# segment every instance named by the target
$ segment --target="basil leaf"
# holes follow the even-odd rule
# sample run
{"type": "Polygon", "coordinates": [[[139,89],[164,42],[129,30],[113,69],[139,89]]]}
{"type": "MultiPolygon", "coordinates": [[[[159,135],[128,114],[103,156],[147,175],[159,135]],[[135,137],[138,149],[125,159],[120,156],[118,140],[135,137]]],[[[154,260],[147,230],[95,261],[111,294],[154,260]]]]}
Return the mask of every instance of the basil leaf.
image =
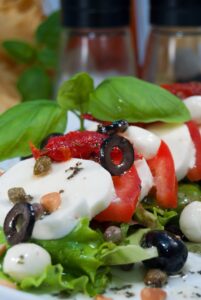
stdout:
{"type": "Polygon", "coordinates": [[[88,111],[89,94],[94,90],[93,79],[86,73],[82,72],[77,74],[70,79],[62,83],[62,84],[58,92],[57,100],[59,104],[63,109],[70,110],[76,110],[82,112],[80,113],[84,113],[88,111]]]}
{"type": "Polygon", "coordinates": [[[37,29],[36,34],[36,39],[39,44],[44,44],[50,47],[50,48],[54,48],[54,49],[58,47],[61,29],[60,20],[60,12],[57,11],[57,12],[52,13],[46,20],[41,23],[37,29]]]}
{"type": "Polygon", "coordinates": [[[22,101],[25,101],[39,99],[50,99],[51,95],[52,89],[51,81],[48,75],[45,71],[45,70],[40,67],[34,66],[24,71],[19,78],[17,82],[17,87],[22,96],[22,101]]]}
{"type": "Polygon", "coordinates": [[[6,40],[8,41],[4,41],[2,45],[9,55],[17,61],[20,62],[25,63],[29,63],[35,60],[36,50],[29,44],[23,41],[17,40],[6,40]]]}
{"type": "Polygon", "coordinates": [[[171,123],[183,122],[189,120],[190,116],[189,112],[181,100],[164,89],[160,87],[133,77],[113,77],[105,80],[100,84],[90,96],[89,112],[96,118],[101,120],[112,121],[120,119],[125,119],[130,122],[141,122],[145,123],[157,121],[161,121],[171,123]]]}
{"type": "Polygon", "coordinates": [[[38,62],[42,64],[45,68],[49,69],[53,69],[55,68],[57,64],[57,60],[58,56],[56,51],[51,49],[47,47],[40,50],[37,55],[38,62]]]}
{"type": "Polygon", "coordinates": [[[28,156],[31,152],[29,146],[30,141],[36,145],[39,145],[40,141],[49,134],[55,132],[64,132],[66,125],[66,113],[59,107],[57,103],[52,101],[46,100],[40,100],[36,101],[30,101],[22,103],[11,108],[1,115],[0,116],[0,160],[4,160],[9,158],[21,156],[28,156]]]}

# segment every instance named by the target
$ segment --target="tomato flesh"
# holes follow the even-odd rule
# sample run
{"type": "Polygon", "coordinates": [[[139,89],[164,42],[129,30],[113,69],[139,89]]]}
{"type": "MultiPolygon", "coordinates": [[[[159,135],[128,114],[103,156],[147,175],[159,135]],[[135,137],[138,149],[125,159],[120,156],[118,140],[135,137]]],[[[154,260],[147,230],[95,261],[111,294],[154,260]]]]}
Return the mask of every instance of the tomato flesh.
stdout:
{"type": "Polygon", "coordinates": [[[99,158],[99,153],[101,145],[103,141],[107,136],[107,135],[96,132],[90,131],[84,131],[82,132],[78,131],[70,132],[63,136],[57,136],[50,138],[46,146],[41,150],[38,149],[32,145],[31,148],[34,157],[37,158],[40,156],[46,155],[50,157],[54,161],[60,162],[65,161],[71,158],[83,158],[81,159],[99,158]]]}
{"type": "Polygon", "coordinates": [[[130,169],[123,174],[119,176],[114,176],[112,177],[117,197],[119,198],[119,201],[113,202],[103,211],[95,217],[96,220],[101,221],[127,222],[131,221],[134,212],[137,204],[141,188],[141,182],[134,165],[130,169]]]}
{"type": "Polygon", "coordinates": [[[160,86],[166,89],[177,96],[182,99],[192,96],[197,95],[201,95],[201,83],[197,82],[191,82],[187,83],[179,83],[167,84],[163,84],[160,86]]]}
{"type": "Polygon", "coordinates": [[[186,122],[186,124],[188,127],[189,132],[195,148],[195,165],[189,171],[187,175],[188,179],[191,181],[197,181],[201,180],[201,137],[198,126],[197,126],[195,122],[191,121],[186,122]]]}
{"type": "Polygon", "coordinates": [[[156,156],[155,156],[147,161],[155,181],[156,196],[156,200],[158,205],[163,208],[176,208],[177,206],[177,181],[175,172],[174,163],[171,153],[167,145],[162,141],[161,140],[161,144],[157,153],[156,156]]]}

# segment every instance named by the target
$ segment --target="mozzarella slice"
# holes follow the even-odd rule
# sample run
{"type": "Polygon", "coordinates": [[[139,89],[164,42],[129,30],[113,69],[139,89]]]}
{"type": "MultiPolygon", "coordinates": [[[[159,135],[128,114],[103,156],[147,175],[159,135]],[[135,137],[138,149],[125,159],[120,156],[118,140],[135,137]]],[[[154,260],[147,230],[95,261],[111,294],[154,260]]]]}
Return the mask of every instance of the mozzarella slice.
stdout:
{"type": "Polygon", "coordinates": [[[13,205],[8,198],[8,189],[14,187],[23,187],[26,193],[31,195],[33,199],[32,203],[39,203],[42,196],[48,193],[61,191],[61,204],[58,210],[35,222],[33,233],[33,238],[42,239],[55,239],[63,237],[71,231],[77,224],[81,217],[89,217],[90,219],[107,207],[116,197],[112,179],[110,173],[94,161],[78,159],[72,159],[66,162],[52,164],[52,170],[45,176],[33,176],[34,159],[28,159],[20,162],[7,171],[4,175],[0,177],[0,226],[2,226],[6,215],[13,205]],[[73,169],[77,165],[81,170],[70,179],[73,169]]]}
{"type": "Polygon", "coordinates": [[[133,145],[137,152],[142,155],[145,159],[149,159],[155,156],[159,148],[161,142],[159,137],[158,137],[153,133],[147,130],[140,127],[134,126],[129,126],[127,130],[123,133],[121,135],[128,139],[133,145]]]}
{"type": "Polygon", "coordinates": [[[188,109],[191,115],[192,120],[196,122],[197,124],[201,124],[201,96],[192,96],[183,100],[184,103],[188,109]]]}
{"type": "Polygon", "coordinates": [[[189,240],[190,241],[194,242],[199,243],[201,242],[201,202],[197,201],[193,201],[193,202],[189,204],[185,207],[181,213],[179,221],[180,228],[183,233],[189,240]]]}
{"type": "Polygon", "coordinates": [[[188,128],[185,124],[180,125],[170,124],[158,124],[156,125],[152,125],[148,127],[148,130],[155,134],[163,140],[165,141],[169,148],[173,157],[175,168],[177,179],[180,180],[185,177],[189,169],[193,167],[195,162],[195,150],[193,142],[192,142],[188,128]]]}
{"type": "Polygon", "coordinates": [[[44,271],[47,266],[51,264],[51,258],[49,253],[45,249],[38,245],[31,243],[21,243],[10,248],[7,252],[4,258],[3,265],[3,271],[16,281],[20,281],[25,278],[31,276],[38,276],[44,271]]]}
{"type": "Polygon", "coordinates": [[[153,177],[151,173],[150,169],[145,159],[144,158],[142,159],[136,160],[134,163],[135,166],[139,177],[140,177],[141,183],[141,187],[140,200],[141,200],[146,196],[147,196],[150,190],[153,186],[154,184],[153,177]]]}

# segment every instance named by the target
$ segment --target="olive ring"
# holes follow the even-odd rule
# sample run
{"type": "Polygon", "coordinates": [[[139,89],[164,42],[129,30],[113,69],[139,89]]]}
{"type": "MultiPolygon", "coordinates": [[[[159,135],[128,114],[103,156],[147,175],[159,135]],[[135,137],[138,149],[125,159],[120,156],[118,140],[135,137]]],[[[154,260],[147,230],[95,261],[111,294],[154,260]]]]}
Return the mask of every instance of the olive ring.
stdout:
{"type": "Polygon", "coordinates": [[[102,144],[100,150],[100,161],[101,165],[111,173],[111,175],[120,175],[129,169],[132,165],[134,161],[134,150],[132,145],[126,138],[116,135],[112,135],[105,139],[102,144]],[[116,147],[120,149],[122,153],[123,157],[121,162],[119,164],[115,164],[112,160],[111,155],[111,153],[114,147],[116,147]]]}
{"type": "Polygon", "coordinates": [[[9,244],[14,245],[23,242],[25,242],[31,237],[35,221],[35,213],[33,208],[31,204],[27,203],[18,203],[13,206],[13,207],[8,213],[5,219],[3,229],[7,240],[9,244]]]}
{"type": "Polygon", "coordinates": [[[121,132],[124,132],[128,127],[129,126],[127,121],[125,120],[117,120],[119,121],[114,121],[112,124],[108,125],[98,125],[98,127],[97,132],[105,134],[113,135],[113,134],[121,132]]]}

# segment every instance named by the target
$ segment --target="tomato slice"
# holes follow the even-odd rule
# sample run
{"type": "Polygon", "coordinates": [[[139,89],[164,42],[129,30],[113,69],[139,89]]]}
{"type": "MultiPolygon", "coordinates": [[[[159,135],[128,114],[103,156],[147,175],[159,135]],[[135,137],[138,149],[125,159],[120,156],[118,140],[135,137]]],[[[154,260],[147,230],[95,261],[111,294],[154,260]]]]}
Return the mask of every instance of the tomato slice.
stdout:
{"type": "Polygon", "coordinates": [[[191,121],[186,122],[186,124],[188,127],[189,132],[191,136],[192,141],[193,141],[196,153],[195,154],[195,165],[189,171],[187,175],[188,179],[191,181],[197,181],[201,180],[201,137],[198,126],[197,126],[195,122],[191,121]]]}
{"type": "Polygon", "coordinates": [[[156,200],[158,205],[163,208],[176,208],[177,206],[177,181],[175,172],[174,163],[171,153],[168,147],[165,143],[166,142],[161,141],[161,144],[157,153],[156,156],[151,159],[150,158],[147,162],[149,166],[155,181],[156,195],[156,200]]]}
{"type": "Polygon", "coordinates": [[[101,221],[127,222],[131,220],[137,204],[141,188],[141,182],[134,165],[130,169],[123,174],[119,176],[113,176],[113,181],[116,193],[119,201],[111,203],[108,208],[107,208],[95,217],[96,220],[101,221]]]}

